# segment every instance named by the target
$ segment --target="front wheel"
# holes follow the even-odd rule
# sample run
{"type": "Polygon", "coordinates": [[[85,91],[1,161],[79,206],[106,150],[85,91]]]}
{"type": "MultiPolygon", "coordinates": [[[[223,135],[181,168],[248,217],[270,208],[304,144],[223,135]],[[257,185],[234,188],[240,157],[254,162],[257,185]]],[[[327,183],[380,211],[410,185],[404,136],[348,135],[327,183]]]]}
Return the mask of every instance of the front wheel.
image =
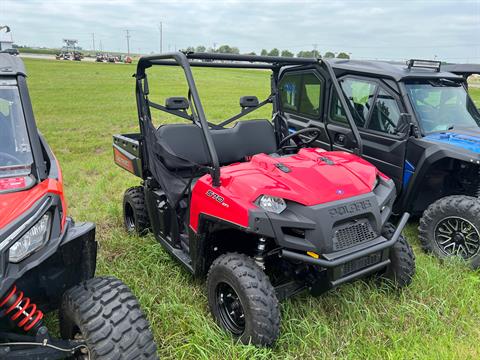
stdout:
{"type": "Polygon", "coordinates": [[[140,308],[139,303],[128,287],[119,280],[112,277],[98,277],[86,281],[65,292],[59,312],[61,338],[68,339],[84,340],[88,349],[82,349],[77,358],[104,360],[137,359],[158,359],[156,352],[156,346],[148,322],[140,308]]]}
{"type": "Polygon", "coordinates": [[[419,223],[419,237],[423,250],[440,258],[444,258],[454,256],[458,256],[469,262],[475,269],[480,267],[480,200],[474,197],[459,195],[455,195],[442,198],[433,203],[425,210],[419,223]]]}
{"type": "Polygon", "coordinates": [[[228,253],[217,258],[213,263],[209,271],[207,280],[208,300],[211,311],[218,325],[232,334],[245,344],[253,344],[259,346],[271,346],[279,336],[280,326],[280,314],[278,301],[273,287],[264,271],[257,265],[253,259],[245,255],[236,253],[228,253]]]}
{"type": "MultiPolygon", "coordinates": [[[[415,265],[415,258],[413,250],[402,234],[397,241],[390,249],[390,263],[382,275],[382,278],[390,282],[395,288],[400,289],[411,284],[414,275],[416,270],[415,265]]],[[[392,224],[387,223],[382,231],[382,235],[388,239],[392,237],[396,229],[392,224]]]]}

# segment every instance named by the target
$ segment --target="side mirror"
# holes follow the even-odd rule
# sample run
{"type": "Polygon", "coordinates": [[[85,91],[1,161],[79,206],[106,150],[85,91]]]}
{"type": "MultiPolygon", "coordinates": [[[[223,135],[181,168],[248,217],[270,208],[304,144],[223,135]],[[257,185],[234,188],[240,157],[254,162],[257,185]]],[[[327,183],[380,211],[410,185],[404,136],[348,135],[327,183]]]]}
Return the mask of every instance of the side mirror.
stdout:
{"type": "Polygon", "coordinates": [[[410,130],[413,124],[412,119],[412,115],[407,113],[401,113],[400,116],[397,126],[396,131],[399,134],[406,134],[410,133],[410,130]]]}
{"type": "Polygon", "coordinates": [[[170,110],[187,110],[189,107],[189,101],[184,97],[169,97],[171,98],[167,98],[165,103],[165,107],[170,110]]]}
{"type": "Polygon", "coordinates": [[[259,102],[258,98],[255,96],[244,96],[240,98],[240,105],[243,109],[246,108],[250,108],[258,106],[259,102]]]}

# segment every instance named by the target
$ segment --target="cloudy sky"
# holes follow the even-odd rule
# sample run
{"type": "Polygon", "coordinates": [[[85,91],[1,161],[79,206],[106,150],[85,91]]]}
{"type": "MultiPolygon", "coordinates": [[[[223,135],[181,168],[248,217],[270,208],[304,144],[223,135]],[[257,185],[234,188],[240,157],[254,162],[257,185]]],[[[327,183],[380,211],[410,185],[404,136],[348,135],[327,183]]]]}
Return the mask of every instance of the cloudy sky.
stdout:
{"type": "Polygon", "coordinates": [[[309,50],[316,46],[321,53],[345,51],[351,53],[353,58],[405,59],[410,58],[438,58],[443,60],[461,62],[480,62],[480,0],[339,0],[335,1],[235,0],[220,1],[206,0],[193,1],[129,0],[0,0],[0,24],[7,24],[11,26],[13,39],[18,44],[36,46],[60,47],[64,37],[77,39],[83,48],[92,48],[92,33],[95,33],[95,47],[113,51],[126,51],[126,29],[130,30],[131,51],[144,53],[159,52],[159,23],[163,22],[163,51],[179,49],[192,45],[218,46],[224,44],[238,47],[241,52],[259,51],[263,48],[289,49],[295,53],[301,50],[309,50]]]}

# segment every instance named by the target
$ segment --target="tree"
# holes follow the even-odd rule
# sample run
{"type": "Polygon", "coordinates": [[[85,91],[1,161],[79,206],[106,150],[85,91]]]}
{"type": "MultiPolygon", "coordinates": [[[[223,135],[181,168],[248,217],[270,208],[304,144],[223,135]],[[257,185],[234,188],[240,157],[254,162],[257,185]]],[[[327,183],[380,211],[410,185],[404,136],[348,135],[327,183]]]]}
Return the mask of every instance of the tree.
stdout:
{"type": "Polygon", "coordinates": [[[256,56],[256,53],[252,51],[253,52],[251,52],[246,55],[251,55],[256,56]]]}
{"type": "Polygon", "coordinates": [[[236,47],[229,47],[231,46],[224,44],[226,45],[221,45],[217,50],[216,52],[220,53],[231,54],[239,54],[239,49],[236,47]]]}
{"type": "Polygon", "coordinates": [[[228,45],[220,45],[218,49],[217,50],[218,53],[231,53],[231,47],[228,45]]]}
{"type": "Polygon", "coordinates": [[[294,54],[288,50],[284,50],[281,52],[281,56],[284,57],[294,57],[294,54]]]}
{"type": "Polygon", "coordinates": [[[340,52],[337,56],[337,58],[346,59],[350,59],[350,58],[349,54],[348,54],[344,52],[340,52]]]}
{"type": "Polygon", "coordinates": [[[324,58],[335,58],[335,54],[332,52],[329,51],[325,53],[324,58]]]}
{"type": "Polygon", "coordinates": [[[187,52],[194,52],[195,50],[196,49],[192,46],[188,46],[187,48],[182,51],[187,52]]]}
{"type": "Polygon", "coordinates": [[[321,56],[318,51],[319,50],[306,51],[302,50],[304,51],[300,51],[297,55],[297,57],[312,58],[321,58],[321,56]]]}
{"type": "Polygon", "coordinates": [[[268,56],[279,56],[279,50],[277,48],[273,48],[268,54],[268,56]]]}
{"type": "Polygon", "coordinates": [[[202,45],[198,46],[197,46],[195,51],[201,53],[205,52],[206,51],[206,47],[202,45]]]}
{"type": "Polygon", "coordinates": [[[268,55],[268,51],[266,49],[262,49],[261,52],[261,56],[267,56],[268,55]]]}

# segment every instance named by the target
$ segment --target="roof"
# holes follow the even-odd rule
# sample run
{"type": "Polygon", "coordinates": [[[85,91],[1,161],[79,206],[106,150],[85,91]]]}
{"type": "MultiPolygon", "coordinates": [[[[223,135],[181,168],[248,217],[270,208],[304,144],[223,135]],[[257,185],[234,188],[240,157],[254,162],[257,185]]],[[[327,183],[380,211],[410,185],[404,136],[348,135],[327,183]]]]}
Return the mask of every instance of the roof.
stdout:
{"type": "Polygon", "coordinates": [[[274,56],[240,55],[236,54],[208,53],[189,53],[175,52],[175,53],[151,55],[140,58],[137,69],[139,74],[143,74],[145,69],[153,65],[184,65],[208,67],[245,68],[270,69],[300,65],[310,65],[317,64],[322,61],[327,62],[332,66],[334,70],[342,70],[350,73],[365,74],[384,77],[389,77],[397,81],[408,79],[433,78],[447,78],[455,80],[462,80],[462,77],[447,71],[443,71],[437,72],[433,69],[414,67],[410,68],[404,63],[370,60],[332,59],[300,58],[293,58],[274,56]]]}
{"type": "MultiPolygon", "coordinates": [[[[404,63],[382,61],[370,60],[333,59],[323,59],[329,62],[335,70],[344,70],[349,72],[353,72],[380,76],[393,78],[396,81],[419,78],[442,78],[461,79],[461,77],[450,72],[444,71],[437,72],[431,69],[421,68],[410,68],[404,63]]],[[[441,69],[445,67],[442,65],[441,69]]]]}
{"type": "Polygon", "coordinates": [[[461,75],[466,74],[464,75],[480,74],[480,64],[450,64],[446,65],[442,65],[442,69],[446,70],[447,71],[461,75]]]}
{"type": "Polygon", "coordinates": [[[190,52],[188,53],[178,52],[172,53],[160,54],[141,57],[137,66],[137,74],[143,74],[146,69],[153,65],[177,65],[184,66],[188,64],[191,66],[206,67],[229,68],[243,68],[272,69],[292,65],[305,65],[318,63],[320,60],[313,58],[292,58],[276,56],[268,56],[246,55],[234,54],[212,53],[198,53],[190,52]]]}
{"type": "Polygon", "coordinates": [[[17,56],[13,56],[7,53],[0,53],[0,76],[9,76],[7,75],[14,76],[19,74],[26,75],[26,70],[23,61],[17,56]]]}

